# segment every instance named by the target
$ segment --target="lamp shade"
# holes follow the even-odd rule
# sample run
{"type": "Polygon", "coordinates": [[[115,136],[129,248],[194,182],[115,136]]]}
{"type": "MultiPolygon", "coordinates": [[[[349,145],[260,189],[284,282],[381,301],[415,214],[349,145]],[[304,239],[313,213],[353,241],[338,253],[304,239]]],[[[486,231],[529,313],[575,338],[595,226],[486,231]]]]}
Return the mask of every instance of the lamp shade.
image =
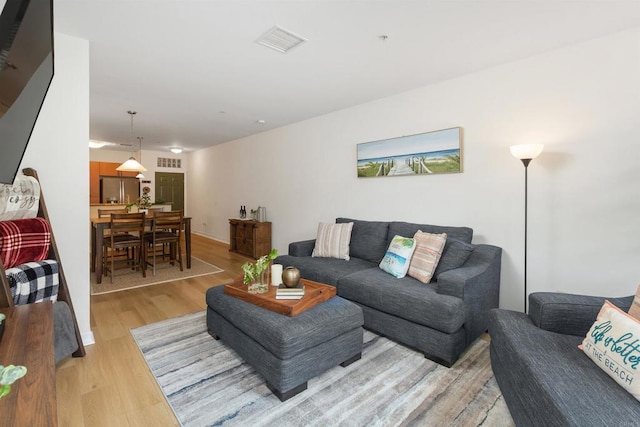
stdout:
{"type": "Polygon", "coordinates": [[[527,159],[533,159],[540,155],[543,150],[544,146],[543,144],[522,144],[510,146],[511,153],[514,157],[522,160],[527,159]]]}
{"type": "Polygon", "coordinates": [[[118,171],[127,171],[144,172],[148,170],[142,166],[134,157],[130,157],[129,159],[115,169],[118,171]]]}

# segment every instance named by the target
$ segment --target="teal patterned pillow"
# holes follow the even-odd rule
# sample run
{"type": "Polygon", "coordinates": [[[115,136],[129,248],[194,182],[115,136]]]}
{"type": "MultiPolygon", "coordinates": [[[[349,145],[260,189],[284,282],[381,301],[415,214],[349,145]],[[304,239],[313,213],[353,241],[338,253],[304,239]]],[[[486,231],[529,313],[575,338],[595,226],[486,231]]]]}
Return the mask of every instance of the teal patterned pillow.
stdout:
{"type": "Polygon", "coordinates": [[[396,235],[392,240],[386,253],[379,266],[382,270],[398,278],[404,278],[409,268],[411,259],[416,246],[416,241],[412,238],[408,238],[396,235]]]}

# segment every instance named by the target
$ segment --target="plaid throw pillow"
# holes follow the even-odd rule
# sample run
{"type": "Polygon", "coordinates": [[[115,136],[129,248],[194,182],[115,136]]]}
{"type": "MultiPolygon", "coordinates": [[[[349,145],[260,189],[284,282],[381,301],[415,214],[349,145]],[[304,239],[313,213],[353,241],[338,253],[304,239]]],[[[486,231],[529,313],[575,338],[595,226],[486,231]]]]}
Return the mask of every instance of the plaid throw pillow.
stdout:
{"type": "Polygon", "coordinates": [[[0,256],[3,261],[5,269],[11,268],[18,265],[34,261],[40,261],[46,259],[49,251],[51,240],[51,231],[49,223],[44,218],[39,218],[24,219],[0,222],[0,256]]]}

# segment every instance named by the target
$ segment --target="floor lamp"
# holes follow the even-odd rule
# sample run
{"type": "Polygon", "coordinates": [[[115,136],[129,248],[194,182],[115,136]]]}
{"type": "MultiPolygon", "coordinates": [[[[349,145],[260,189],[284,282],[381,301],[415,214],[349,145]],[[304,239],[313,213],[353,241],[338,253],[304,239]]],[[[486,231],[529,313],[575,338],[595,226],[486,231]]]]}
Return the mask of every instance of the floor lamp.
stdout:
{"type": "Polygon", "coordinates": [[[528,207],[527,203],[528,191],[528,185],[527,174],[528,166],[532,159],[533,159],[540,155],[544,146],[541,144],[522,144],[520,145],[514,145],[510,147],[511,154],[516,158],[521,160],[525,168],[525,200],[524,235],[524,312],[527,313],[527,213],[528,207]]]}

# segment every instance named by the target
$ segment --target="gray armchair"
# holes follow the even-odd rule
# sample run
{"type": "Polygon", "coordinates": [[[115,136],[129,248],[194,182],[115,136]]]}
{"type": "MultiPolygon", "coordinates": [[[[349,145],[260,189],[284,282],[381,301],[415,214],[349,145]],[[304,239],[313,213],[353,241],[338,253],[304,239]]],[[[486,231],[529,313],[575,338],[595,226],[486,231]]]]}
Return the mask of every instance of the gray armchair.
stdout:
{"type": "MultiPolygon", "coordinates": [[[[513,418],[518,426],[615,426],[634,425],[640,418],[640,403],[590,360],[578,347],[596,318],[605,298],[557,293],[534,293],[529,296],[530,315],[502,309],[491,309],[489,316],[489,332],[491,336],[491,363],[496,379],[513,418]]],[[[607,298],[611,302],[627,312],[633,300],[631,296],[620,298],[607,298]]]]}

